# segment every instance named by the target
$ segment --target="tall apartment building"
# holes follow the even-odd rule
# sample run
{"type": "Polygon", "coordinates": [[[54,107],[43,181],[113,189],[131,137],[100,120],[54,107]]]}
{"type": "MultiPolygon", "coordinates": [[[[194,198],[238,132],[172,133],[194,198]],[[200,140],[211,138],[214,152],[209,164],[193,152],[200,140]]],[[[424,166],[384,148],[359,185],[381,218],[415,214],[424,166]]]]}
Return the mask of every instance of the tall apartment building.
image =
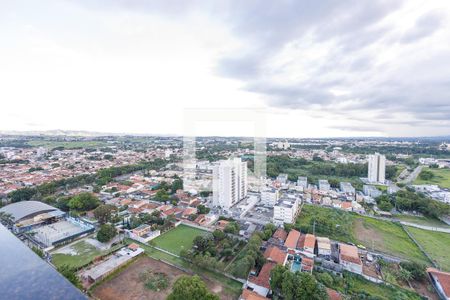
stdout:
{"type": "Polygon", "coordinates": [[[369,155],[368,158],[368,181],[372,183],[385,183],[385,170],[386,160],[385,156],[378,153],[373,154],[375,155],[369,155]]]}
{"type": "Polygon", "coordinates": [[[247,162],[242,162],[241,158],[236,158],[228,160],[220,161],[213,169],[213,205],[228,209],[236,203],[247,196],[247,162]]]}

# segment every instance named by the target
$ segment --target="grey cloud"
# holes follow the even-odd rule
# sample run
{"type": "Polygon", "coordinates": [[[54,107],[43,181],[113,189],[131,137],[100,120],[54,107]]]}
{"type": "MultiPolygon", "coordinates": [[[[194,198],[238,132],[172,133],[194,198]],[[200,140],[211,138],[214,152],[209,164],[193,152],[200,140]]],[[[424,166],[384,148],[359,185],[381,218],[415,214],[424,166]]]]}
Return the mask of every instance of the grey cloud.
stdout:
{"type": "Polygon", "coordinates": [[[428,36],[432,34],[437,30],[438,30],[442,23],[443,19],[443,15],[436,12],[432,12],[425,15],[420,18],[416,21],[415,26],[406,32],[403,36],[401,40],[404,43],[411,43],[428,36]]]}
{"type": "Polygon", "coordinates": [[[450,59],[450,52],[442,53],[438,56],[429,48],[429,61],[415,61],[410,65],[376,65],[376,55],[369,47],[380,43],[389,46],[400,42],[399,46],[411,47],[417,41],[431,35],[443,25],[444,15],[434,12],[424,14],[400,39],[390,27],[379,25],[387,16],[408,5],[408,1],[375,0],[369,1],[352,0],[348,1],[334,0],[312,1],[289,0],[283,1],[222,1],[218,2],[204,1],[163,1],[111,0],[95,1],[79,0],[82,4],[96,9],[116,7],[166,15],[179,18],[194,11],[204,13],[228,26],[232,32],[244,42],[245,46],[234,53],[227,53],[216,62],[216,75],[242,80],[245,90],[261,94],[271,107],[294,109],[315,109],[319,107],[333,113],[354,118],[364,111],[378,112],[381,118],[371,121],[416,126],[450,120],[450,83],[442,83],[442,78],[450,78],[450,70],[445,65],[450,59]],[[292,42],[301,43],[306,39],[316,44],[332,41],[336,46],[319,61],[311,61],[312,68],[300,81],[280,84],[277,77],[284,72],[285,67],[267,67],[267,62],[282,50],[285,45],[292,42]],[[335,87],[350,91],[348,95],[337,96],[329,91],[335,87]],[[397,113],[410,114],[414,119],[396,120],[397,113]],[[349,103],[342,109],[340,103],[349,103]]]}

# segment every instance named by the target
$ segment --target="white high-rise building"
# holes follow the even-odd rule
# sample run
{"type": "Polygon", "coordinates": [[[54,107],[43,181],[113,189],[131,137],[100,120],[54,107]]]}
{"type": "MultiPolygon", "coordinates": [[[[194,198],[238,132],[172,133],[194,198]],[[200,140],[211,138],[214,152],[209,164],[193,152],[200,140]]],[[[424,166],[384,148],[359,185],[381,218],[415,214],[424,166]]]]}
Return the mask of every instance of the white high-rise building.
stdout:
{"type": "Polygon", "coordinates": [[[239,201],[247,196],[247,162],[242,162],[241,158],[233,158],[235,159],[220,161],[213,169],[213,205],[228,209],[239,201]]]}
{"type": "Polygon", "coordinates": [[[378,153],[373,154],[375,155],[369,155],[368,158],[368,181],[372,183],[380,183],[384,184],[385,182],[385,168],[386,160],[385,156],[378,153]]]}

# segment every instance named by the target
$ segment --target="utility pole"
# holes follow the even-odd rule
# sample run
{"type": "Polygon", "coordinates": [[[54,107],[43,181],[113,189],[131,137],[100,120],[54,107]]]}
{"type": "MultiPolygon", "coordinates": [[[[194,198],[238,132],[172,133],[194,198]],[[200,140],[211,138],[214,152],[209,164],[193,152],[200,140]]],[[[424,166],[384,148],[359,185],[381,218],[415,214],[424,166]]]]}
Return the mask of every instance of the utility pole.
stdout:
{"type": "Polygon", "coordinates": [[[316,221],[314,218],[313,229],[313,235],[315,235],[315,231],[316,221]]]}

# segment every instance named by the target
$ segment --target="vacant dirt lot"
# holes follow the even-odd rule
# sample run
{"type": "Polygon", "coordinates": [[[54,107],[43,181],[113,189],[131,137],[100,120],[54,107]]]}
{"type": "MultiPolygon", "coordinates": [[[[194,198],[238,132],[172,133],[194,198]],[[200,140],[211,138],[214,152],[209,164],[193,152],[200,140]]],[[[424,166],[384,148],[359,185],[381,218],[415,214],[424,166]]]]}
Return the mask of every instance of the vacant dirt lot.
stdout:
{"type": "Polygon", "coordinates": [[[367,244],[371,244],[373,240],[374,246],[378,246],[378,248],[384,248],[384,243],[383,238],[379,232],[372,228],[368,228],[364,225],[364,221],[361,219],[356,219],[354,222],[354,231],[357,239],[367,244]]]}
{"type": "MultiPolygon", "coordinates": [[[[170,294],[173,284],[180,275],[192,275],[157,260],[155,260],[146,256],[143,256],[137,260],[124,270],[112,279],[95,288],[93,292],[94,297],[103,300],[118,300],[127,299],[131,300],[136,299],[164,299],[170,294]],[[165,273],[168,277],[170,283],[168,288],[164,291],[156,292],[145,288],[144,283],[139,279],[139,275],[146,270],[150,270],[153,272],[158,272],[165,273]]],[[[205,282],[210,290],[218,294],[221,299],[228,300],[232,300],[233,298],[225,292],[219,283],[206,278],[202,278],[205,282]]]]}

